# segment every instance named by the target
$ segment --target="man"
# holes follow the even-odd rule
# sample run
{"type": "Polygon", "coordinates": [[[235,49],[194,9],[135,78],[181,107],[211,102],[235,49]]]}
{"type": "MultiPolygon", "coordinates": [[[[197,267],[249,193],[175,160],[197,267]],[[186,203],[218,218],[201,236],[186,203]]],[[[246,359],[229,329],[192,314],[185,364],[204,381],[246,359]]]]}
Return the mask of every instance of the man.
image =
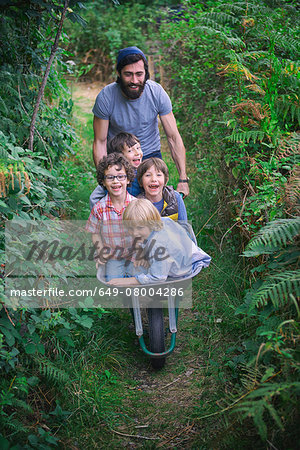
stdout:
{"type": "Polygon", "coordinates": [[[149,79],[148,62],[143,52],[136,47],[128,47],[119,51],[117,62],[117,81],[106,86],[97,96],[93,110],[94,116],[94,131],[93,154],[95,165],[106,155],[107,140],[112,138],[119,132],[124,131],[132,133],[140,140],[144,158],[155,157],[161,157],[160,148],[160,141],[158,125],[158,115],[167,138],[172,157],[176,165],[179,175],[179,182],[176,190],[183,193],[184,197],[189,194],[188,179],[186,172],[186,154],[182,139],[178,131],[172,108],[171,102],[167,94],[159,84],[149,79]]]}

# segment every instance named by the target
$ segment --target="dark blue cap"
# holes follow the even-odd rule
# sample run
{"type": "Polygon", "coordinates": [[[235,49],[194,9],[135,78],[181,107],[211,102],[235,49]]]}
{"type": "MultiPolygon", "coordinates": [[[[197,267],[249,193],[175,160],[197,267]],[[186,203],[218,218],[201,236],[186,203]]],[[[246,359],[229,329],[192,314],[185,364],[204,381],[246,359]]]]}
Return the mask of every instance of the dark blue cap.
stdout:
{"type": "Polygon", "coordinates": [[[147,60],[144,54],[138,47],[134,46],[130,47],[129,47],[119,50],[117,60],[117,67],[124,58],[129,55],[134,54],[138,54],[142,55],[145,60],[147,61],[147,60]]]}

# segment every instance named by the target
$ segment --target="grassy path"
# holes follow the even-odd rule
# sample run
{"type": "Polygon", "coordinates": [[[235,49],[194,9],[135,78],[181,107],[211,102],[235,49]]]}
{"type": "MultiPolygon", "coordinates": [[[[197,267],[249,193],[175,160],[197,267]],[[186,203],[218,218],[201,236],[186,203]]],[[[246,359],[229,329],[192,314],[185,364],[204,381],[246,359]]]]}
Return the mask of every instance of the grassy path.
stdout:
{"type": "MultiPolygon", "coordinates": [[[[204,448],[221,448],[219,442],[224,439],[228,425],[221,415],[215,413],[228,405],[232,383],[231,373],[227,366],[232,355],[227,351],[237,352],[241,325],[233,314],[238,303],[242,286],[240,261],[233,254],[234,243],[230,238],[228,248],[224,245],[221,252],[218,244],[218,224],[217,215],[202,229],[214,212],[211,197],[211,190],[193,169],[193,161],[189,161],[192,180],[192,192],[186,204],[189,215],[192,219],[199,245],[213,256],[212,266],[200,274],[193,283],[193,309],[180,310],[176,349],[167,360],[165,368],[158,372],[153,371],[148,360],[139,349],[129,314],[126,310],[112,311],[102,316],[88,343],[82,342],[82,347],[79,351],[81,364],[73,358],[73,369],[76,373],[72,394],[77,391],[78,402],[69,399],[73,408],[77,405],[79,412],[69,420],[69,428],[64,437],[65,442],[75,442],[75,448],[204,448]]],[[[73,217],[84,219],[88,216],[88,196],[94,185],[94,171],[91,160],[92,124],[91,108],[100,86],[83,84],[73,86],[73,99],[75,103],[75,119],[80,131],[82,142],[73,158],[66,162],[67,171],[76,177],[69,192],[73,200],[73,217]]],[[[229,434],[222,448],[244,448],[237,445],[231,446],[229,434]]],[[[163,138],[164,159],[171,161],[163,138]]],[[[170,181],[175,183],[176,175],[173,164],[171,171],[170,181]]]]}

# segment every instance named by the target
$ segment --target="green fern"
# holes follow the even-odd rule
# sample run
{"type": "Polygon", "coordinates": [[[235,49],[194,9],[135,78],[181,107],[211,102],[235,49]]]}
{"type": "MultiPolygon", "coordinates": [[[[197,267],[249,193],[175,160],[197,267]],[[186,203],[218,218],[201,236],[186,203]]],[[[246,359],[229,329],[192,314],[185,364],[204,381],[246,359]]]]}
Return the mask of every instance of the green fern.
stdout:
{"type": "Polygon", "coordinates": [[[269,223],[261,229],[258,233],[250,242],[247,246],[245,252],[244,250],[243,256],[249,257],[258,256],[262,254],[272,254],[277,247],[282,247],[286,246],[288,242],[292,241],[300,232],[300,217],[292,219],[280,219],[273,221],[269,223]]]}
{"type": "Polygon", "coordinates": [[[233,25],[240,24],[240,19],[239,19],[234,15],[222,12],[213,11],[205,14],[201,17],[201,21],[209,23],[210,19],[211,20],[216,24],[220,24],[222,25],[229,24],[233,25]]]}
{"type": "Polygon", "coordinates": [[[257,380],[259,377],[260,373],[257,367],[251,368],[248,364],[244,363],[240,363],[239,365],[239,369],[240,381],[243,387],[249,391],[253,389],[257,384],[257,380]]]}
{"type": "Polygon", "coordinates": [[[258,141],[262,142],[266,135],[266,133],[262,131],[258,130],[250,130],[248,131],[244,131],[234,132],[229,136],[226,138],[230,141],[236,143],[249,143],[250,141],[254,142],[254,143],[258,141]]]}
{"type": "Polygon", "coordinates": [[[7,106],[4,101],[2,97],[0,97],[0,110],[2,114],[8,115],[8,110],[7,106]]]}
{"type": "Polygon", "coordinates": [[[296,396],[300,391],[300,382],[294,382],[292,383],[279,383],[281,384],[266,383],[262,384],[259,388],[249,393],[246,399],[240,402],[233,410],[234,413],[242,413],[242,418],[245,419],[251,417],[259,432],[261,438],[265,440],[267,437],[267,425],[265,419],[265,413],[268,413],[282,431],[284,427],[278,413],[272,403],[273,399],[280,396],[289,396],[289,398],[296,396]]]}
{"type": "Polygon", "coordinates": [[[235,2],[231,4],[226,3],[222,4],[217,8],[220,9],[226,9],[226,11],[229,11],[236,15],[244,16],[247,14],[245,13],[251,14],[255,13],[257,14],[261,13],[264,14],[267,12],[267,8],[263,5],[258,5],[253,2],[247,2],[243,1],[241,2],[235,2]]]}
{"type": "Polygon", "coordinates": [[[300,126],[300,105],[296,103],[291,100],[290,95],[286,94],[287,95],[281,95],[278,100],[277,107],[277,113],[281,113],[284,115],[283,116],[284,121],[289,113],[294,122],[295,118],[300,126]]]}
{"type": "Polygon", "coordinates": [[[213,27],[203,25],[199,25],[195,27],[196,30],[204,34],[206,34],[210,36],[217,36],[221,38],[228,46],[233,48],[237,47],[238,48],[245,47],[245,44],[240,38],[232,36],[228,36],[225,32],[218,29],[213,28],[213,27]]]}
{"type": "Polygon", "coordinates": [[[250,310],[260,306],[267,305],[269,298],[273,305],[277,308],[281,305],[287,303],[290,299],[290,294],[294,294],[296,298],[300,296],[300,270],[296,271],[288,271],[278,274],[274,274],[270,275],[268,279],[262,283],[262,284],[257,290],[249,292],[251,299],[250,310]]]}
{"type": "Polygon", "coordinates": [[[15,433],[23,433],[29,430],[18,420],[14,417],[16,413],[14,413],[9,416],[4,416],[2,413],[0,416],[0,429],[3,430],[5,429],[10,430],[15,433]]]}
{"type": "Polygon", "coordinates": [[[69,375],[63,370],[58,368],[51,362],[45,359],[37,359],[39,360],[35,360],[35,361],[38,365],[39,370],[42,375],[51,380],[55,382],[64,383],[69,380],[69,375]]]}

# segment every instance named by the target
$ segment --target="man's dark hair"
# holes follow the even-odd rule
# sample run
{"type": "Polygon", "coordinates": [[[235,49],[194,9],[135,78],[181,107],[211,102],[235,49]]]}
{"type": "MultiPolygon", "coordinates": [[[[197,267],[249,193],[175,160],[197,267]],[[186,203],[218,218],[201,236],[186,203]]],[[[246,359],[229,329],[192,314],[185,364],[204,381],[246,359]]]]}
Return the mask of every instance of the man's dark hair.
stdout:
{"type": "MultiPolygon", "coordinates": [[[[144,61],[145,75],[145,83],[149,78],[149,74],[148,63],[146,59],[140,54],[130,54],[122,59],[119,63],[116,68],[119,73],[121,74],[121,70],[127,65],[132,64],[139,61],[139,60],[143,60],[144,61]]],[[[120,84],[120,78],[118,75],[116,82],[120,84]]]]}
{"type": "Polygon", "coordinates": [[[135,144],[140,143],[139,139],[134,135],[132,133],[124,132],[120,132],[115,136],[111,139],[109,141],[107,147],[107,154],[118,153],[122,153],[125,145],[130,148],[134,146],[135,144]]]}
{"type": "Polygon", "coordinates": [[[111,154],[103,158],[99,163],[97,167],[97,180],[99,184],[103,186],[104,177],[105,175],[105,171],[110,167],[116,165],[118,168],[118,170],[124,169],[126,173],[128,182],[132,182],[135,176],[133,167],[129,163],[122,154],[118,153],[111,153],[111,154]]]}

